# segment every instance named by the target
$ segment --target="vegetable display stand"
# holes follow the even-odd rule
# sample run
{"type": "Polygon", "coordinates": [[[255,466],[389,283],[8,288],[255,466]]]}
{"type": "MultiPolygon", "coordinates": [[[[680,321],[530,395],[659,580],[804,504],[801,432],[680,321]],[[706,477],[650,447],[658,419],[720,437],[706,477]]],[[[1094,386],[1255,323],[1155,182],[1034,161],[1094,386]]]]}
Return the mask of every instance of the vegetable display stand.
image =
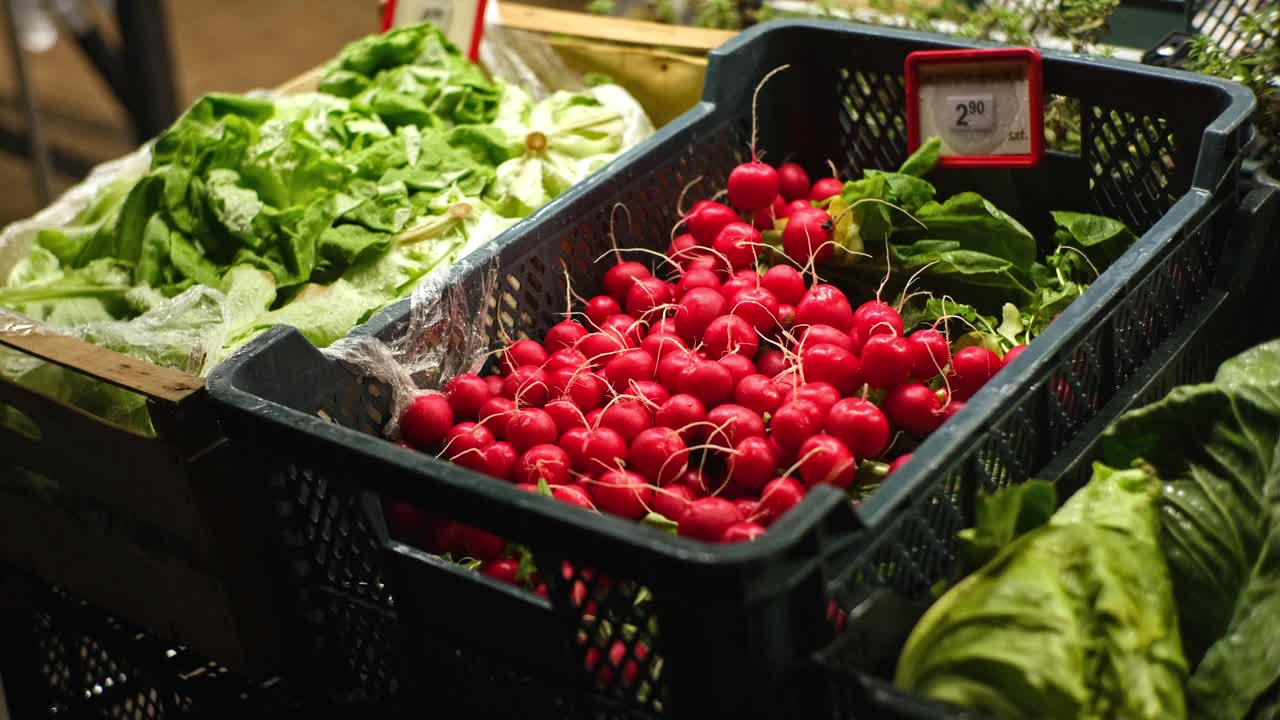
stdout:
{"type": "Polygon", "coordinates": [[[21,599],[21,605],[0,604],[0,629],[6,641],[0,647],[0,673],[4,679],[4,695],[12,718],[117,718],[121,720],[149,720],[180,717],[226,718],[231,716],[284,718],[303,717],[304,706],[285,694],[285,686],[277,680],[260,684],[245,683],[224,667],[192,654],[189,650],[166,643],[60,589],[16,574],[0,574],[0,588],[8,599],[21,599]]]}
{"type": "MultiPolygon", "coordinates": [[[[946,572],[955,531],[967,523],[972,489],[1020,482],[1051,461],[1208,297],[1236,219],[1237,175],[1252,100],[1234,84],[1138,65],[1045,53],[1044,92],[1080,100],[1084,156],[1051,153],[1033,170],[946,170],[932,177],[941,188],[974,190],[1029,219],[1061,206],[1119,217],[1142,237],[1040,336],[914,452],[914,458],[855,512],[842,493],[820,485],[755,543],[716,547],[573,509],[401,447],[379,436],[391,412],[389,387],[320,353],[290,328],[276,328],[221,365],[208,380],[225,428],[274,492],[281,560],[293,579],[300,661],[325,688],[373,699],[392,697],[407,708],[446,701],[485,716],[505,702],[524,710],[533,697],[548,716],[583,707],[615,715],[816,717],[839,694],[811,669],[812,654],[832,641],[828,599],[850,609],[877,586],[920,597],[946,572]],[[549,592],[542,599],[388,538],[379,502],[400,498],[527,546],[549,592]],[[590,621],[573,595],[585,590],[604,623],[590,621]]],[[[681,189],[696,177],[724,177],[745,155],[752,124],[752,90],[767,71],[788,62],[792,69],[762,88],[759,105],[760,148],[816,166],[832,158],[846,177],[898,165],[906,158],[903,62],[912,50],[973,47],[937,36],[819,21],[787,21],[754,27],[711,54],[702,103],[598,175],[561,197],[450,272],[450,289],[467,300],[468,318],[442,328],[538,337],[560,318],[565,294],[564,261],[576,292],[589,296],[601,286],[591,261],[610,248],[610,210],[619,202],[632,210],[630,230],[618,223],[619,246],[665,249],[681,189]],[[498,290],[486,281],[495,268],[498,290]]],[[[402,301],[355,332],[389,339],[404,332],[411,305],[402,301]]]]}
{"type": "Polygon", "coordinates": [[[110,612],[215,659],[241,673],[257,676],[278,671],[281,653],[267,564],[261,553],[265,513],[260,488],[240,469],[212,414],[202,379],[141,361],[71,338],[9,323],[0,335],[0,351],[18,353],[64,367],[80,381],[111,385],[145,397],[156,435],[150,437],[118,426],[8,380],[0,381],[0,409],[23,422],[0,425],[0,562],[75,591],[110,612]]]}

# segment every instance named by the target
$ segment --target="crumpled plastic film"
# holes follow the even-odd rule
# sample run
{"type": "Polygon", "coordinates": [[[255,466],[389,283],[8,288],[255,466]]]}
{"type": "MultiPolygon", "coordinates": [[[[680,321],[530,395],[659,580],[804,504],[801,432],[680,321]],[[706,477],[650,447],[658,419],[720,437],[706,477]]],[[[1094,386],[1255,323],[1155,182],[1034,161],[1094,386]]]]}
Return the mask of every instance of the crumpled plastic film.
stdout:
{"type": "Polygon", "coordinates": [[[504,27],[500,23],[500,2],[489,2],[486,7],[483,33],[479,55],[480,62],[492,76],[523,88],[536,100],[541,100],[556,90],[577,91],[586,88],[581,76],[566,66],[559,56],[541,34],[504,27]]]}
{"type": "Polygon", "coordinates": [[[392,393],[392,415],[383,431],[389,438],[399,439],[398,419],[404,410],[422,390],[439,388],[445,380],[461,373],[480,371],[491,351],[489,326],[481,320],[485,317],[484,306],[496,302],[498,286],[497,261],[490,256],[486,259],[462,259],[450,268],[440,268],[425,276],[413,290],[405,324],[393,327],[393,337],[384,339],[362,334],[349,335],[322,349],[325,355],[343,363],[361,376],[375,378],[389,386],[392,393]],[[480,279],[479,285],[462,283],[457,280],[474,272],[480,279]]]}

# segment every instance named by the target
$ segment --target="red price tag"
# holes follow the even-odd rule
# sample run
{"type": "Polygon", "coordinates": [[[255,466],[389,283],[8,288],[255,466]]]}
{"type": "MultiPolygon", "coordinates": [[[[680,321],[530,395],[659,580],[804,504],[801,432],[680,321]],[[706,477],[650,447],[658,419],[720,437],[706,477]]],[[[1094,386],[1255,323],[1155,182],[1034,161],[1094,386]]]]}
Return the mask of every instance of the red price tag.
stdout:
{"type": "Polygon", "coordinates": [[[920,51],[909,54],[905,63],[908,149],[913,152],[929,137],[940,137],[942,147],[938,165],[944,167],[1029,167],[1037,165],[1043,154],[1043,88],[1041,55],[1029,47],[988,49],[920,51]]]}
{"type": "Polygon", "coordinates": [[[487,0],[384,0],[382,24],[382,30],[425,22],[430,22],[443,31],[450,41],[467,52],[468,58],[473,62],[478,61],[480,44],[483,34],[487,0]]]}

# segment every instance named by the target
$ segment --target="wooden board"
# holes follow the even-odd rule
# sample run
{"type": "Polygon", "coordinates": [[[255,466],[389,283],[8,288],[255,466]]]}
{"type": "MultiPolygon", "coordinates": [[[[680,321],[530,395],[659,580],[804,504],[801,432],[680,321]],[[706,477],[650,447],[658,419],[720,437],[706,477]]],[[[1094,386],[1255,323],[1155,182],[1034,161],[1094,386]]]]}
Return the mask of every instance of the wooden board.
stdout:
{"type": "Polygon", "coordinates": [[[500,22],[504,27],[556,35],[562,35],[661,48],[677,48],[701,51],[714,49],[735,36],[737,32],[609,17],[546,8],[516,3],[502,2],[499,7],[500,22]]]}

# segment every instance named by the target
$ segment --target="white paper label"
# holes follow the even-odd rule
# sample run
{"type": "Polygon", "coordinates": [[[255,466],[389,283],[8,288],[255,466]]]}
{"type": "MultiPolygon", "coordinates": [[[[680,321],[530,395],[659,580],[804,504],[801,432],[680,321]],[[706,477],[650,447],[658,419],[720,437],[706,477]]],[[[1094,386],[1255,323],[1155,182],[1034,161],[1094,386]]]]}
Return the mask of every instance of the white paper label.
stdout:
{"type": "Polygon", "coordinates": [[[393,28],[416,24],[426,21],[431,23],[442,30],[450,40],[466,54],[471,46],[479,0],[396,0],[392,24],[393,28]]]}
{"type": "Polygon", "coordinates": [[[920,135],[922,139],[935,136],[942,139],[942,155],[1020,155],[1031,153],[1028,69],[1026,63],[1002,60],[982,63],[927,63],[919,68],[920,135]]]}

